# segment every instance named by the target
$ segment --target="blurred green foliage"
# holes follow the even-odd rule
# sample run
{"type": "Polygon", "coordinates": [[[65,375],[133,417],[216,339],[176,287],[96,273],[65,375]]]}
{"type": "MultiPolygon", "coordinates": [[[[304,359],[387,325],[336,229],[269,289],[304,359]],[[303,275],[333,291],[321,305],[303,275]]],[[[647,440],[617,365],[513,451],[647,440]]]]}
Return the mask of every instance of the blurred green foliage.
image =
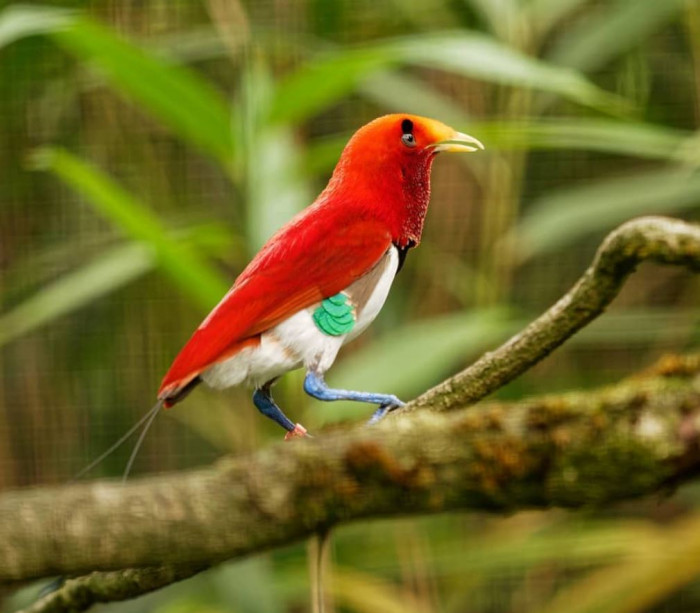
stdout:
{"type": "MultiPolygon", "coordinates": [[[[494,346],[560,296],[583,270],[604,233],[632,216],[649,213],[699,216],[700,6],[696,0],[484,0],[248,2],[211,0],[65,1],[42,5],[7,5],[0,13],[0,487],[64,481],[121,433],[151,404],[160,375],[201,318],[265,239],[320,191],[351,131],[381,113],[397,111],[431,115],[484,140],[488,152],[435,164],[432,205],[423,244],[407,261],[381,317],[342,357],[329,377],[330,382],[411,397],[494,346]]],[[[558,612],[695,610],[700,607],[697,492],[691,487],[661,506],[651,501],[593,514],[521,513],[509,519],[451,516],[356,526],[336,531],[333,542],[334,578],[330,587],[337,611],[558,612]]],[[[643,366],[662,352],[698,346],[698,286],[687,274],[643,268],[609,314],[501,394],[507,397],[601,384],[643,366]]],[[[298,546],[237,563],[112,610],[281,612],[309,609],[305,549],[298,546]]],[[[138,461],[141,471],[180,468],[266,445],[281,434],[254,410],[244,390],[221,394],[198,391],[156,424],[138,461]]],[[[292,416],[314,431],[333,421],[368,417],[361,407],[320,405],[303,397],[298,372],[279,383],[276,395],[292,416]]],[[[120,473],[126,451],[109,459],[100,469],[104,475],[120,473]]],[[[33,587],[18,595],[13,604],[34,597],[33,587]]]]}

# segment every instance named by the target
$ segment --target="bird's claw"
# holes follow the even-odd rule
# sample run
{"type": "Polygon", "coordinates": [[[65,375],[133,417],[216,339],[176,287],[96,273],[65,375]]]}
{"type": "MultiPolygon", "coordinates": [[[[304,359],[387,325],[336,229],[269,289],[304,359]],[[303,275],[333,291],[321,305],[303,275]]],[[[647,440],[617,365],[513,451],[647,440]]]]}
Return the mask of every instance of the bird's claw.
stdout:
{"type": "Polygon", "coordinates": [[[394,396],[391,401],[383,404],[377,409],[369,420],[368,419],[367,425],[373,425],[377,423],[383,419],[386,415],[392,411],[405,405],[406,404],[394,396]]]}
{"type": "Polygon", "coordinates": [[[302,438],[307,437],[311,438],[306,429],[300,423],[296,423],[293,429],[289,431],[285,434],[284,440],[288,441],[294,438],[302,438]]]}

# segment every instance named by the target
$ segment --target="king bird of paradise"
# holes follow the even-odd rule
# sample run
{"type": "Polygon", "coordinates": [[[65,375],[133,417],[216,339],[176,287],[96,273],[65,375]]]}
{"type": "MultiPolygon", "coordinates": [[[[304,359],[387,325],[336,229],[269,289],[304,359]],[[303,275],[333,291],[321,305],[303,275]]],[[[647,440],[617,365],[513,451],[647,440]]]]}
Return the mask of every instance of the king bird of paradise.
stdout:
{"type": "MultiPolygon", "coordinates": [[[[409,250],[419,245],[430,196],[430,174],[433,161],[440,152],[472,152],[484,148],[480,141],[433,119],[407,114],[393,114],[377,118],[359,129],[349,140],[328,184],[315,201],[280,229],[248,264],[225,296],[198,327],[172,363],[161,384],[156,404],[112,449],[146,423],[128,465],[127,473],[146,430],[161,407],[169,408],[184,399],[201,382],[218,389],[244,384],[253,388],[253,402],[259,411],[286,430],[285,439],[308,435],[305,427],[290,420],[272,398],[272,386],[283,374],[301,367],[305,369],[304,391],[322,401],[349,400],[377,405],[371,423],[403,404],[395,395],[329,388],[324,379],[342,346],[362,333],[378,315],[409,250]]],[[[99,457],[83,473],[100,461],[99,457]]]]}
{"type": "Polygon", "coordinates": [[[162,382],[157,399],[167,408],[180,401],[201,381],[217,389],[243,384],[253,387],[253,401],[258,410],[286,430],[286,438],[307,435],[304,427],[291,421],[274,401],[270,390],[275,381],[286,372],[305,367],[304,391],[323,401],[350,400],[378,405],[373,422],[403,403],[394,395],[328,388],[323,377],[333,364],[340,348],[363,332],[378,315],[409,250],[419,244],[430,195],[430,168],[439,152],[471,152],[484,147],[476,138],[458,132],[434,119],[398,114],[381,117],[360,128],[347,144],[329,182],[316,201],[279,230],[250,262],[218,305],[206,317],[177,356],[162,382]]]}

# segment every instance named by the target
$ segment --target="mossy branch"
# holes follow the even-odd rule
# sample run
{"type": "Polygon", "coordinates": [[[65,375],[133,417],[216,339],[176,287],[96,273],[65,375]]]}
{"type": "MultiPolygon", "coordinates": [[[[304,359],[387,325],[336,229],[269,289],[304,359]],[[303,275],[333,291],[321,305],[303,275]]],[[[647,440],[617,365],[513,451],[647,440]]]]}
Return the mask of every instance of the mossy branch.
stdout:
{"type": "Polygon", "coordinates": [[[505,510],[551,506],[582,507],[647,494],[690,477],[700,469],[700,359],[697,355],[669,360],[650,373],[602,391],[541,398],[512,404],[491,403],[463,410],[522,373],[605,310],[635,266],[646,260],[700,270],[700,228],[676,220],[648,217],[626,223],[606,238],[589,270],[566,296],[517,336],[464,371],[426,393],[375,429],[361,428],[327,437],[274,446],[251,457],[225,460],[209,469],[133,481],[124,487],[104,482],[5,493],[0,500],[0,583],[59,574],[95,573],[73,580],[35,605],[32,612],[83,610],[94,602],[132,597],[194,573],[208,565],[298,540],[334,525],[361,518],[424,513],[456,509],[505,510]],[[449,411],[444,414],[426,411],[405,415],[420,407],[449,411]]]}
{"type": "Polygon", "coordinates": [[[181,580],[186,579],[206,569],[209,565],[198,564],[181,567],[171,566],[161,566],[149,568],[136,568],[107,572],[93,572],[87,575],[66,580],[60,587],[39,599],[32,605],[20,613],[69,613],[86,610],[95,604],[126,600],[161,588],[181,580]]]}
{"type": "Polygon", "coordinates": [[[392,418],[374,428],[359,428],[325,437],[276,445],[245,458],[225,459],[210,468],[133,480],[125,486],[106,481],[6,492],[0,498],[0,581],[15,581],[48,576],[166,565],[178,567],[205,565],[297,541],[326,528],[358,519],[455,510],[509,511],[523,508],[586,507],[647,494],[690,477],[700,468],[700,355],[670,359],[650,373],[602,390],[545,397],[510,404],[492,403],[448,413],[423,412],[392,418]]]}
{"type": "Polygon", "coordinates": [[[592,264],[569,292],[540,317],[497,349],[482,356],[477,362],[423,394],[398,411],[407,412],[422,408],[449,410],[475,403],[511,381],[540,361],[602,313],[617,295],[627,279],[640,263],[647,261],[668,265],[682,266],[696,272],[700,270],[700,227],[675,219],[649,216],[635,219],[620,226],[608,235],[600,247],[592,264]]]}

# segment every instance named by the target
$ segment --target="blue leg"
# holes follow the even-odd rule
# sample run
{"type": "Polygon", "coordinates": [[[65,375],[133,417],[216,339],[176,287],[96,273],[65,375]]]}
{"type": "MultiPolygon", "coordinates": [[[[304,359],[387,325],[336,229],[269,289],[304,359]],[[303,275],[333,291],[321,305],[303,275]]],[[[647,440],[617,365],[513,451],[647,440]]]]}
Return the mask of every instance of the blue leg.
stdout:
{"type": "Polygon", "coordinates": [[[295,424],[289,420],[275,403],[270,394],[269,387],[267,385],[260,389],[256,389],[253,396],[253,401],[258,410],[263,414],[277,423],[289,432],[295,430],[295,424]]]}
{"type": "Polygon", "coordinates": [[[371,403],[380,405],[379,409],[375,412],[368,423],[372,424],[377,422],[393,409],[405,405],[395,395],[363,392],[329,388],[321,375],[313,372],[308,372],[305,378],[304,385],[304,390],[311,396],[320,400],[326,401],[347,400],[371,403]]]}

